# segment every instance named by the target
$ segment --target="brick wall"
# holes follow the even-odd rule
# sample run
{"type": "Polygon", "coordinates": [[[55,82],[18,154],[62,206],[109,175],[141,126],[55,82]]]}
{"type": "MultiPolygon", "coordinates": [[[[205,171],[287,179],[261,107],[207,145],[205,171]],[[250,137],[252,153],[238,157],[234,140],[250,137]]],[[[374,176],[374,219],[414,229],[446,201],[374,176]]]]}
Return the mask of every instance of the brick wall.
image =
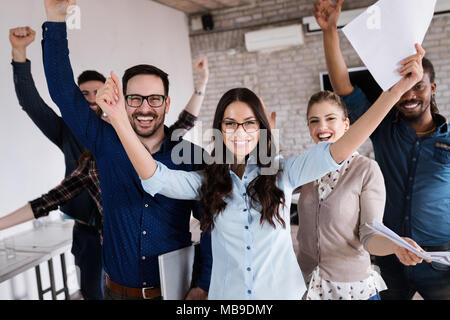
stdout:
{"type": "MultiPolygon", "coordinates": [[[[263,24],[275,22],[275,26],[291,24],[305,16],[311,16],[314,0],[257,0],[254,4],[232,9],[212,11],[215,27],[213,32],[190,32],[192,57],[207,55],[210,66],[210,81],[200,119],[203,123],[203,128],[210,128],[216,106],[222,94],[233,87],[246,86],[262,97],[269,111],[277,111],[277,126],[280,130],[281,146],[284,155],[300,154],[313,144],[308,132],[305,115],[307,101],[312,94],[320,89],[319,72],[326,71],[321,34],[305,36],[305,43],[300,47],[269,53],[250,53],[245,50],[244,33],[260,29],[263,24]]],[[[434,19],[424,43],[427,55],[435,64],[438,84],[437,102],[441,112],[446,117],[450,117],[450,50],[450,16],[442,16],[434,19]]],[[[363,66],[361,61],[343,34],[340,31],[341,45],[348,67],[363,66]]],[[[375,0],[346,0],[344,4],[344,10],[366,7],[376,2],[375,0]]],[[[366,155],[371,153],[371,144],[367,141],[359,151],[366,155]]]]}

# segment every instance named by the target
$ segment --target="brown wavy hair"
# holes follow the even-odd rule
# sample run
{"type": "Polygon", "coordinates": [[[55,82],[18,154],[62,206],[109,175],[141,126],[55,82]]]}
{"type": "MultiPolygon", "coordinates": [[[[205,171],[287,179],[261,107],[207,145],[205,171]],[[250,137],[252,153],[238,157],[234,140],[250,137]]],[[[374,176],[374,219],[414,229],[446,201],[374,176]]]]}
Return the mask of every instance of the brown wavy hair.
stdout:
{"type": "MultiPolygon", "coordinates": [[[[205,166],[205,177],[201,189],[201,205],[202,209],[201,230],[204,232],[209,228],[213,229],[215,220],[219,214],[223,212],[227,205],[226,198],[231,196],[233,186],[231,177],[229,164],[227,164],[226,159],[235,159],[225,145],[223,139],[219,141],[215,141],[215,146],[211,154],[214,158],[217,148],[222,148],[223,152],[223,161],[220,163],[213,163],[205,166]]],[[[236,88],[230,90],[223,95],[217,106],[213,122],[213,129],[222,131],[221,123],[223,119],[226,108],[232,103],[238,101],[246,103],[253,111],[258,122],[259,120],[260,130],[267,130],[267,139],[262,140],[260,133],[260,138],[256,148],[252,152],[256,152],[257,165],[261,168],[267,168],[271,166],[275,160],[276,151],[271,130],[263,105],[257,95],[247,88],[236,88]],[[261,163],[259,155],[261,147],[271,158],[269,163],[265,164],[261,163]]],[[[247,186],[247,193],[250,197],[251,201],[251,206],[261,212],[260,222],[262,225],[265,221],[275,228],[274,218],[285,228],[285,223],[280,215],[279,208],[280,204],[285,205],[285,199],[284,194],[276,185],[277,175],[282,171],[279,168],[275,174],[267,175],[259,175],[247,186]]]]}

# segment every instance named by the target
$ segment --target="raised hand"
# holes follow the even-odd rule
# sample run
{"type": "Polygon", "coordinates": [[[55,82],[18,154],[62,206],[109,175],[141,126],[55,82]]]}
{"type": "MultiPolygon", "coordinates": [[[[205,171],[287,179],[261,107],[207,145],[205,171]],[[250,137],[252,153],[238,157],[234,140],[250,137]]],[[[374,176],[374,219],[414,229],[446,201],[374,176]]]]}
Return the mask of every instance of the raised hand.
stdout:
{"type": "Polygon", "coordinates": [[[123,120],[128,121],[128,119],[125,107],[125,99],[122,91],[122,87],[118,78],[113,71],[111,72],[111,76],[108,78],[103,87],[98,90],[96,97],[96,102],[105,114],[106,113],[112,125],[114,125],[123,120]]]}
{"type": "Polygon", "coordinates": [[[272,112],[270,118],[269,122],[270,120],[270,123],[271,129],[275,129],[276,127],[276,112],[272,112]]]}
{"type": "Polygon", "coordinates": [[[24,49],[30,45],[35,39],[36,33],[33,29],[27,26],[28,27],[21,27],[10,29],[9,39],[13,49],[24,49]]]}
{"type": "Polygon", "coordinates": [[[72,6],[76,5],[76,0],[45,0],[45,7],[47,18],[48,21],[53,22],[65,22],[67,14],[67,11],[70,6],[72,6]]]}
{"type": "Polygon", "coordinates": [[[323,31],[327,31],[328,30],[337,28],[337,23],[341,12],[343,0],[337,0],[335,5],[333,0],[317,0],[314,6],[314,15],[317,22],[323,31]]]}
{"type": "Polygon", "coordinates": [[[36,32],[28,26],[26,27],[21,27],[10,29],[9,38],[12,48],[13,61],[17,62],[26,62],[26,48],[35,40],[36,32]]]}
{"type": "Polygon", "coordinates": [[[418,43],[415,46],[417,53],[404,59],[400,63],[402,66],[398,71],[403,77],[399,82],[390,89],[396,91],[401,96],[409,90],[418,82],[422,80],[423,76],[423,71],[422,60],[425,55],[425,51],[418,43]]]}
{"type": "Polygon", "coordinates": [[[269,118],[268,111],[261,97],[259,97],[259,99],[261,103],[264,110],[266,116],[269,122],[270,128],[272,130],[276,128],[276,112],[272,112],[269,118]]]}
{"type": "Polygon", "coordinates": [[[199,85],[201,86],[205,85],[208,81],[209,77],[209,73],[208,60],[205,56],[194,61],[194,74],[199,76],[199,85]]]}

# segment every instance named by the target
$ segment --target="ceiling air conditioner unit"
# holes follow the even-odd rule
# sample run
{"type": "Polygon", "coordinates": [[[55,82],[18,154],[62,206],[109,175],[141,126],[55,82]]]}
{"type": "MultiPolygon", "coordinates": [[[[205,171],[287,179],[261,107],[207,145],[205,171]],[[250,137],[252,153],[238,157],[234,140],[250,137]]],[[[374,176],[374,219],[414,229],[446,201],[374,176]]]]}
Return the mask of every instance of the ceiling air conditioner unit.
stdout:
{"type": "Polygon", "coordinates": [[[249,32],[245,34],[245,42],[246,48],[249,52],[262,51],[273,51],[283,49],[289,47],[302,45],[304,41],[302,26],[299,24],[287,26],[267,29],[249,32]]]}
{"type": "Polygon", "coordinates": [[[435,15],[439,15],[450,14],[450,1],[448,0],[437,0],[437,2],[435,8],[435,15]]]}
{"type": "MultiPolygon", "coordinates": [[[[361,14],[367,10],[367,8],[358,9],[345,11],[342,11],[338,21],[338,28],[342,28],[361,14]]],[[[321,28],[317,23],[313,15],[308,17],[304,17],[302,21],[305,26],[306,24],[306,33],[307,35],[316,33],[321,32],[321,28]]],[[[435,8],[435,16],[447,14],[450,14],[450,0],[437,0],[435,8]]]]}

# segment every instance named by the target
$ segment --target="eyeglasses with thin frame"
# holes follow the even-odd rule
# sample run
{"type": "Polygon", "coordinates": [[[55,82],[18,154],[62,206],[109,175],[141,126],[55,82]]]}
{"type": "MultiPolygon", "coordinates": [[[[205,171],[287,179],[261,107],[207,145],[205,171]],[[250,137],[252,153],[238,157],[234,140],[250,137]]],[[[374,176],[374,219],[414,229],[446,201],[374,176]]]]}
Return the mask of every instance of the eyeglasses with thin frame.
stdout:
{"type": "Polygon", "coordinates": [[[128,95],[124,98],[126,98],[126,102],[129,107],[137,108],[141,107],[145,99],[146,100],[147,100],[148,105],[154,108],[158,108],[162,106],[166,100],[167,98],[166,96],[162,95],[153,94],[148,96],[144,96],[136,94],[132,94],[134,95],[128,95]]]}
{"type": "Polygon", "coordinates": [[[221,122],[222,127],[222,131],[226,133],[232,133],[236,132],[240,125],[241,126],[242,126],[245,132],[249,133],[253,133],[258,131],[260,129],[259,122],[256,120],[251,120],[240,123],[234,121],[228,120],[226,120],[221,122]]]}

